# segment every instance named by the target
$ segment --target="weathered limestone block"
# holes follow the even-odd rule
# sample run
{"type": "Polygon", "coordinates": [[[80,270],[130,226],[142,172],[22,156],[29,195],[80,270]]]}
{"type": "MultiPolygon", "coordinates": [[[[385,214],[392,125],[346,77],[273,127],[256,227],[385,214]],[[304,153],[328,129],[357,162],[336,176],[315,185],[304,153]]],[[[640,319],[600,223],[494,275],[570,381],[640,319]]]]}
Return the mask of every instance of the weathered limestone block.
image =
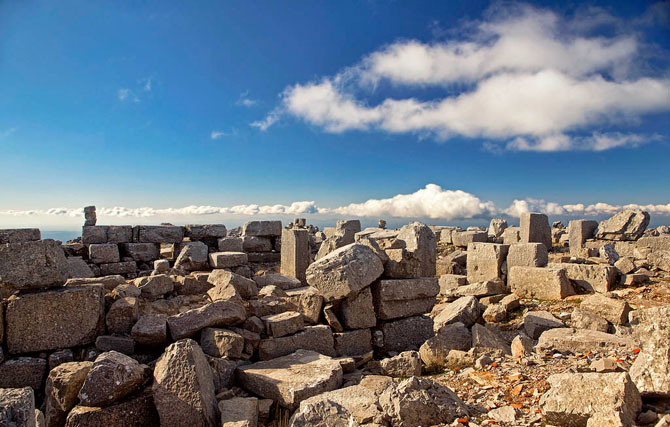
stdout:
{"type": "Polygon", "coordinates": [[[137,269],[137,265],[135,261],[128,261],[124,262],[101,264],[99,265],[100,269],[100,274],[104,276],[112,275],[131,274],[135,273],[137,269]]]}
{"type": "Polygon", "coordinates": [[[339,220],[332,234],[327,236],[327,237],[321,244],[315,259],[318,260],[322,258],[335,250],[353,243],[356,241],[355,235],[361,231],[360,220],[339,220]]]}
{"type": "Polygon", "coordinates": [[[426,340],[434,335],[433,330],[433,320],[427,316],[415,316],[396,320],[381,322],[379,328],[383,335],[383,343],[380,347],[381,352],[400,352],[408,350],[418,350],[426,340]]]}
{"type": "Polygon", "coordinates": [[[247,254],[243,252],[215,252],[209,254],[209,263],[212,268],[220,269],[225,268],[231,268],[246,264],[250,261],[247,254]]]}
{"type": "Polygon", "coordinates": [[[547,266],[548,260],[548,252],[546,247],[541,243],[519,243],[510,245],[507,257],[507,267],[508,269],[514,266],[535,267],[543,267],[547,266]]]}
{"type": "Polygon", "coordinates": [[[104,323],[104,311],[103,288],[99,284],[80,287],[66,287],[62,289],[15,296],[8,299],[6,309],[6,344],[10,354],[43,351],[79,346],[92,343],[104,323]]]}
{"type": "Polygon", "coordinates": [[[652,252],[646,257],[649,263],[658,268],[666,272],[670,272],[670,251],[664,250],[657,250],[659,251],[652,252]]]}
{"type": "Polygon", "coordinates": [[[258,287],[255,281],[229,271],[220,269],[214,269],[209,275],[206,281],[215,287],[233,286],[235,289],[243,299],[249,299],[258,295],[258,287]]]}
{"type": "Polygon", "coordinates": [[[166,294],[171,293],[174,289],[174,282],[170,276],[163,274],[158,274],[160,275],[146,276],[135,279],[134,284],[139,288],[142,297],[151,300],[163,297],[166,294]]]}
{"type": "Polygon", "coordinates": [[[634,425],[638,413],[642,406],[640,394],[626,372],[620,373],[567,373],[551,375],[547,380],[552,388],[541,397],[540,406],[547,422],[557,425],[571,426],[604,425],[616,425],[629,426],[634,425]],[[606,417],[611,420],[616,420],[618,423],[599,423],[594,421],[602,419],[599,417],[606,417]]]}
{"type": "Polygon", "coordinates": [[[259,410],[258,403],[258,399],[254,397],[233,397],[235,398],[220,401],[218,407],[221,414],[221,423],[222,427],[257,427],[259,410]]]}
{"type": "Polygon", "coordinates": [[[592,330],[578,330],[570,328],[554,328],[543,332],[538,341],[536,348],[541,351],[550,350],[557,351],[563,353],[586,353],[595,349],[603,351],[615,350],[629,348],[634,348],[634,343],[631,339],[622,337],[615,335],[592,330]]]}
{"type": "Polygon", "coordinates": [[[464,296],[451,303],[444,306],[434,317],[434,326],[436,334],[443,327],[449,324],[458,322],[463,323],[466,327],[470,327],[478,320],[485,309],[485,306],[478,301],[474,296],[464,296]]]}
{"type": "Polygon", "coordinates": [[[243,239],[240,237],[231,236],[229,237],[225,237],[218,239],[217,244],[218,242],[218,250],[221,252],[243,252],[243,239]]]}
{"type": "Polygon", "coordinates": [[[444,295],[451,298],[458,298],[466,296],[471,296],[480,297],[503,294],[507,292],[505,284],[502,280],[496,279],[494,280],[489,280],[481,282],[473,283],[448,290],[444,295]]]}
{"type": "Polygon", "coordinates": [[[204,353],[216,357],[225,357],[231,359],[236,359],[242,357],[245,343],[244,337],[230,330],[215,328],[204,328],[201,333],[200,345],[204,353]]]}
{"type": "Polygon", "coordinates": [[[191,224],[185,226],[185,237],[189,237],[191,241],[200,241],[209,239],[214,240],[225,237],[227,233],[226,225],[220,224],[199,224],[195,225],[191,224]]]}
{"type": "Polygon", "coordinates": [[[260,360],[267,360],[283,356],[294,352],[299,349],[311,350],[323,354],[330,356],[335,356],[333,333],[328,325],[317,325],[307,327],[302,331],[292,335],[277,338],[261,339],[258,350],[260,360]]]}
{"type": "Polygon", "coordinates": [[[128,395],[141,386],[144,380],[144,368],[136,360],[115,351],[111,351],[100,354],[93,363],[78,394],[81,404],[87,406],[107,406],[128,395]]]}
{"type": "Polygon", "coordinates": [[[456,322],[440,328],[436,335],[430,338],[421,346],[419,351],[421,358],[428,370],[434,370],[445,367],[448,360],[448,355],[451,350],[457,350],[466,351],[470,349],[472,345],[472,335],[466,326],[462,323],[456,322]]]}
{"type": "Polygon", "coordinates": [[[61,426],[65,424],[66,418],[68,413],[78,402],[78,394],[93,363],[86,361],[84,362],[69,362],[63,363],[55,367],[49,372],[45,389],[46,398],[45,411],[46,425],[51,426],[61,426]]]}
{"type": "Polygon", "coordinates": [[[589,220],[571,220],[568,226],[569,243],[571,256],[580,256],[580,249],[582,249],[586,240],[592,238],[598,226],[598,222],[589,220]]]}
{"type": "Polygon", "coordinates": [[[272,251],[272,241],[270,237],[248,236],[243,236],[243,252],[268,252],[272,251]]]}
{"type": "Polygon", "coordinates": [[[439,278],[439,284],[440,288],[439,295],[445,295],[454,289],[467,284],[467,276],[463,275],[451,274],[442,274],[439,278]]]}
{"type": "Polygon", "coordinates": [[[493,218],[495,219],[491,219],[490,224],[488,230],[488,235],[493,238],[498,238],[502,237],[504,231],[507,227],[507,222],[503,219],[497,219],[493,218]]]}
{"type": "Polygon", "coordinates": [[[380,405],[391,418],[392,425],[399,427],[428,426],[440,424],[449,424],[459,417],[465,417],[469,415],[467,407],[451,389],[428,378],[410,377],[386,389],[379,398],[380,405]]]}
{"type": "Polygon", "coordinates": [[[376,281],[372,286],[372,292],[376,314],[379,319],[387,320],[412,316],[429,312],[435,303],[439,289],[438,278],[427,278],[382,280],[376,281]]]}
{"type": "Polygon", "coordinates": [[[85,261],[80,257],[69,257],[66,258],[68,265],[68,279],[73,278],[90,278],[95,277],[91,269],[85,261]]]}
{"type": "Polygon", "coordinates": [[[401,248],[393,248],[385,250],[389,258],[384,267],[384,272],[387,278],[406,278],[435,277],[436,273],[436,237],[432,230],[427,226],[419,222],[413,222],[400,229],[396,238],[395,243],[401,245],[401,248]]]}
{"type": "Polygon", "coordinates": [[[548,217],[544,214],[538,213],[531,213],[527,212],[521,214],[520,221],[520,241],[523,243],[542,243],[549,250],[552,246],[551,228],[548,221],[548,217]]]}
{"type": "Polygon", "coordinates": [[[155,404],[163,426],[186,426],[197,425],[211,427],[219,425],[219,419],[212,371],[206,357],[196,342],[185,338],[170,345],[156,363],[154,371],[154,383],[152,389],[155,404]]]}
{"type": "Polygon", "coordinates": [[[662,250],[666,251],[670,251],[670,236],[666,235],[661,236],[651,237],[642,237],[635,242],[636,247],[641,248],[647,248],[658,251],[662,250]]]}
{"type": "Polygon", "coordinates": [[[15,427],[35,427],[35,404],[34,391],[28,386],[23,388],[8,388],[0,389],[0,425],[15,427]]]}
{"type": "Polygon", "coordinates": [[[520,228],[515,226],[510,226],[504,230],[502,237],[504,244],[512,244],[521,242],[520,232],[520,228]]]}
{"type": "Polygon", "coordinates": [[[372,343],[372,337],[370,329],[361,329],[333,334],[335,351],[337,356],[356,356],[365,354],[373,350],[372,343]]]}
{"type": "Polygon", "coordinates": [[[626,301],[607,297],[600,294],[595,294],[587,297],[581,302],[580,307],[582,310],[587,311],[607,320],[615,325],[620,325],[628,322],[628,315],[631,310],[631,308],[626,301]]]}
{"type": "Polygon", "coordinates": [[[648,225],[650,220],[650,216],[647,212],[637,209],[626,209],[619,212],[610,218],[601,222],[600,223],[595,233],[595,238],[606,240],[636,240],[642,236],[648,225]]]}
{"type": "Polygon", "coordinates": [[[129,355],[134,353],[135,342],[131,337],[127,336],[101,335],[96,338],[95,344],[96,348],[99,352],[103,352],[115,351],[124,354],[129,355]]]}
{"type": "Polygon", "coordinates": [[[343,299],[360,291],[369,285],[381,275],[384,270],[382,262],[372,249],[362,244],[356,243],[342,247],[311,264],[306,271],[306,279],[309,285],[318,289],[327,302],[343,299]]]}
{"type": "Polygon", "coordinates": [[[513,292],[520,297],[525,298],[534,298],[545,300],[562,299],[575,293],[564,268],[551,268],[529,267],[516,266],[509,269],[508,281],[508,285],[513,292]]]}
{"type": "Polygon", "coordinates": [[[291,335],[304,329],[304,322],[302,314],[296,311],[289,311],[283,313],[267,316],[262,319],[265,323],[266,329],[268,335],[276,338],[288,335],[291,335]]]}
{"type": "Polygon", "coordinates": [[[453,231],[451,235],[452,239],[453,245],[459,247],[467,247],[469,243],[480,242],[487,242],[488,238],[488,233],[484,231],[453,231]]]}
{"type": "Polygon", "coordinates": [[[84,226],[82,229],[82,244],[87,245],[99,243],[107,243],[107,234],[108,226],[84,226]]]}
{"type": "Polygon", "coordinates": [[[132,297],[126,297],[124,298],[120,298],[113,303],[109,309],[106,316],[106,321],[107,331],[112,334],[129,334],[139,315],[139,305],[137,299],[132,297]]]}
{"type": "Polygon", "coordinates": [[[127,427],[143,426],[144,427],[158,427],[160,424],[159,417],[153,399],[152,394],[148,392],[144,392],[140,394],[120,403],[104,407],[75,406],[67,416],[66,427],[95,427],[104,426],[127,427]]]}
{"type": "Polygon", "coordinates": [[[503,336],[498,329],[491,325],[484,326],[480,324],[474,324],[471,330],[472,336],[472,343],[473,347],[487,350],[488,349],[500,350],[504,355],[511,355],[511,349],[510,344],[503,336]]]}
{"type": "Polygon", "coordinates": [[[360,329],[374,327],[377,323],[371,288],[367,287],[354,296],[351,296],[342,301],[340,309],[340,314],[339,318],[346,329],[360,329]]]}
{"type": "Polygon", "coordinates": [[[504,244],[484,243],[469,243],[467,253],[467,278],[469,283],[481,282],[491,280],[499,280],[503,278],[501,268],[507,257],[509,246],[504,244]]]}
{"type": "Polygon", "coordinates": [[[586,329],[604,332],[608,332],[610,328],[608,321],[590,312],[576,308],[571,312],[570,326],[576,329],[586,329]]]}
{"type": "Polygon", "coordinates": [[[41,240],[41,231],[37,228],[24,228],[20,229],[0,229],[0,244],[13,243],[17,243],[41,240]]]}
{"type": "Polygon", "coordinates": [[[148,262],[153,261],[159,258],[159,248],[156,244],[152,243],[126,243],[122,245],[123,251],[125,256],[131,257],[134,261],[139,262],[148,262]]]}
{"type": "Polygon", "coordinates": [[[630,375],[641,394],[645,396],[666,398],[670,397],[670,307],[663,306],[653,308],[633,311],[630,315],[630,322],[633,327],[634,334],[641,344],[642,350],[638,355],[629,371],[630,375]]]}
{"type": "Polygon", "coordinates": [[[0,388],[15,388],[30,387],[36,391],[41,390],[44,378],[46,376],[47,362],[45,359],[32,357],[20,357],[15,359],[11,359],[6,361],[0,365],[0,388]]]}
{"type": "Polygon", "coordinates": [[[167,322],[171,335],[174,340],[178,340],[192,336],[199,331],[207,327],[218,327],[234,325],[242,323],[246,318],[246,311],[242,306],[232,302],[224,301],[217,301],[199,308],[190,310],[167,318],[167,322]]]}
{"type": "Polygon", "coordinates": [[[143,243],[181,243],[184,236],[184,228],[179,226],[138,226],[138,242],[143,243]]]}
{"type": "Polygon", "coordinates": [[[281,245],[281,273],[286,276],[292,277],[298,279],[303,285],[307,285],[306,276],[306,271],[310,263],[310,255],[309,232],[305,229],[284,229],[282,232],[281,245]]]}
{"type": "Polygon", "coordinates": [[[150,346],[159,346],[164,344],[167,339],[167,321],[166,316],[154,314],[148,314],[140,317],[139,319],[132,328],[131,335],[135,341],[139,344],[150,346]]]}
{"type": "Polygon", "coordinates": [[[205,269],[209,266],[208,257],[208,247],[205,243],[199,241],[184,243],[180,252],[175,261],[174,268],[186,271],[192,271],[205,269]]]}
{"type": "Polygon", "coordinates": [[[554,264],[555,268],[565,268],[568,279],[581,288],[588,292],[594,292],[607,293],[616,284],[617,276],[616,268],[612,266],[584,264],[564,263],[554,264]]]}
{"type": "Polygon", "coordinates": [[[0,244],[0,286],[18,290],[41,289],[62,285],[68,279],[69,267],[63,251],[57,242],[50,239],[43,240],[0,244]]]}
{"type": "Polygon", "coordinates": [[[107,226],[107,236],[106,243],[111,243],[115,244],[132,242],[133,233],[132,226],[107,226]]]}
{"type": "Polygon", "coordinates": [[[422,371],[421,358],[417,351],[406,351],[394,356],[377,361],[369,362],[367,366],[372,372],[392,377],[403,377],[420,376],[422,371]]]}
{"type": "Polygon", "coordinates": [[[272,399],[285,408],[295,409],[301,401],[318,394],[338,388],[342,383],[342,368],[337,360],[309,350],[298,350],[292,354],[239,367],[237,371],[237,377],[242,387],[256,395],[272,399]]]}
{"type": "Polygon", "coordinates": [[[284,290],[289,290],[304,287],[303,283],[298,279],[294,277],[288,276],[281,274],[271,273],[267,273],[259,276],[255,276],[252,278],[256,283],[257,287],[260,288],[267,286],[276,286],[284,290]]]}
{"type": "Polygon", "coordinates": [[[98,277],[92,278],[78,278],[68,279],[66,283],[66,287],[76,287],[92,285],[101,285],[107,291],[111,291],[121,285],[125,285],[126,283],[125,279],[120,275],[109,275],[107,276],[98,277]]]}
{"type": "Polygon", "coordinates": [[[564,323],[558,319],[549,312],[545,311],[530,311],[525,314],[523,318],[523,324],[526,334],[533,339],[538,339],[544,331],[554,328],[560,328],[565,327],[564,323]]]}
{"type": "Polygon", "coordinates": [[[242,235],[247,236],[277,237],[281,236],[282,232],[282,225],[281,221],[251,221],[245,223],[242,228],[242,235]]]}

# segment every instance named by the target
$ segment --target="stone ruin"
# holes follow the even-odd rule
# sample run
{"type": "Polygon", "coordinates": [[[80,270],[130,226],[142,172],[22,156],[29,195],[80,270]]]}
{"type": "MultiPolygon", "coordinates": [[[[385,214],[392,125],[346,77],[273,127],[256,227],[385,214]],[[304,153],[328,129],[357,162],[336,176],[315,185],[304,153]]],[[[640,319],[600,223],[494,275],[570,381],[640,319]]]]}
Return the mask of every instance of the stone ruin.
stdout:
{"type": "Polygon", "coordinates": [[[519,228],[494,218],[488,228],[428,226],[416,221],[391,231],[381,219],[377,228],[362,229],[359,220],[342,221],[322,231],[299,218],[283,228],[280,221],[252,221],[230,231],[223,225],[98,226],[94,207],[87,207],[81,238],[65,243],[42,238],[39,229],[0,230],[0,426],[329,426],[530,425],[591,426],[670,425],[670,365],[670,298],[641,303],[629,298],[649,291],[670,295],[670,227],[648,230],[649,214],[627,209],[600,223],[584,220],[550,224],[546,215],[535,213],[522,214],[519,228]]]}

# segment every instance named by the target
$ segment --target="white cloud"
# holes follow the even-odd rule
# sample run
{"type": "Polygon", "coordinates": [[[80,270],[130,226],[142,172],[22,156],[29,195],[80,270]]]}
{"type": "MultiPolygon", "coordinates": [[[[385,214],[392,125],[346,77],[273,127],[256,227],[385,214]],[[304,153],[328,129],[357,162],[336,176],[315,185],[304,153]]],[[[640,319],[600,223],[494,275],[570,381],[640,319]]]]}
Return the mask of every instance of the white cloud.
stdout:
{"type": "Polygon", "coordinates": [[[152,78],[150,77],[146,79],[145,78],[145,82],[143,88],[144,91],[151,91],[152,89],[152,78]]]}
{"type": "Polygon", "coordinates": [[[136,94],[130,89],[126,88],[122,88],[117,91],[117,95],[119,100],[123,102],[124,101],[129,101],[135,103],[141,102],[140,101],[140,100],[136,94]]]}
{"type": "Polygon", "coordinates": [[[230,135],[231,134],[226,132],[220,131],[212,131],[210,135],[210,138],[214,140],[222,138],[222,137],[230,135]]]}
{"type": "MultiPolygon", "coordinates": [[[[354,203],[334,208],[320,207],[313,201],[300,201],[287,204],[264,205],[256,204],[247,204],[224,207],[204,205],[192,205],[179,208],[125,207],[98,207],[97,212],[98,218],[191,218],[203,216],[231,215],[236,216],[301,215],[318,215],[342,217],[403,218],[427,218],[448,221],[478,218],[489,218],[501,215],[518,217],[525,212],[541,212],[549,215],[575,217],[611,215],[625,208],[642,209],[654,215],[670,216],[670,204],[631,204],[613,205],[601,202],[590,204],[561,204],[534,198],[516,199],[506,209],[498,209],[492,201],[485,201],[470,193],[460,190],[445,189],[435,184],[430,184],[410,194],[399,194],[388,198],[370,199],[361,203],[354,203]]],[[[83,208],[52,208],[50,209],[12,210],[0,210],[0,216],[29,217],[41,216],[83,218],[83,208]]]]}
{"type": "Polygon", "coordinates": [[[638,53],[639,43],[634,34],[610,37],[586,36],[591,25],[611,25],[615,19],[599,10],[588,11],[572,20],[567,20],[550,11],[520,5],[487,21],[464,24],[461,33],[472,35],[466,39],[452,39],[442,43],[427,44],[414,40],[396,42],[366,56],[360,63],[344,69],[337,75],[287,87],[282,94],[280,105],[265,118],[252,124],[264,131],[276,123],[281,115],[289,115],[333,133],[355,130],[400,133],[431,134],[441,140],[457,136],[490,139],[511,150],[555,151],[566,150],[583,150],[600,151],[618,147],[634,147],[655,137],[603,130],[603,127],[635,122],[643,114],[670,111],[670,81],[667,77],[641,76],[631,71],[633,64],[643,62],[638,53]],[[387,97],[376,103],[369,102],[368,90],[382,81],[410,87],[437,85],[437,98],[429,99],[387,97]],[[449,96],[444,96],[443,86],[449,86],[449,96]]]}
{"type": "Polygon", "coordinates": [[[16,132],[17,128],[11,127],[13,128],[10,128],[0,131],[0,139],[3,138],[5,138],[11,135],[16,132]]]}
{"type": "Polygon", "coordinates": [[[333,210],[336,214],[366,217],[382,217],[386,216],[397,217],[412,217],[451,220],[477,217],[482,216],[490,216],[494,210],[493,202],[484,202],[472,194],[459,190],[445,190],[434,184],[428,184],[426,187],[410,194],[401,194],[385,199],[371,199],[361,203],[353,203],[333,210]]]}
{"type": "Polygon", "coordinates": [[[249,98],[249,91],[248,90],[242,93],[241,93],[237,101],[236,100],[236,105],[238,105],[246,107],[251,107],[257,104],[257,101],[253,99],[249,98]]]}

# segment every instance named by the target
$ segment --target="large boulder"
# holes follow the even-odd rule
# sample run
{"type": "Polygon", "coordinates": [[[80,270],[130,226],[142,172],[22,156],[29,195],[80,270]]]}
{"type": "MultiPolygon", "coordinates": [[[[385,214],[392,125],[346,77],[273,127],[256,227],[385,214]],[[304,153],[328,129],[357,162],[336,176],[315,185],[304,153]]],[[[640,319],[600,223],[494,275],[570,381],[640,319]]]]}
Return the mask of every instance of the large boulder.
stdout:
{"type": "Polygon", "coordinates": [[[237,371],[237,376],[241,386],[256,395],[274,400],[280,405],[289,409],[296,409],[300,402],[310,397],[339,387],[342,383],[342,367],[338,361],[330,357],[308,350],[298,350],[292,354],[239,367],[237,371]]]}
{"type": "Polygon", "coordinates": [[[160,419],[161,425],[170,426],[185,426],[189,425],[213,427],[220,424],[218,413],[214,382],[211,368],[203,352],[196,342],[190,339],[183,339],[168,346],[163,354],[156,363],[154,371],[154,383],[152,389],[154,400],[160,419]]]}
{"type": "Polygon", "coordinates": [[[0,286],[18,290],[42,289],[62,285],[69,278],[69,265],[58,242],[50,239],[42,240],[0,244],[0,286]]]}
{"type": "Polygon", "coordinates": [[[515,266],[509,269],[508,285],[512,291],[518,296],[524,298],[535,298],[543,300],[547,300],[562,299],[574,294],[574,290],[566,274],[566,269],[562,268],[551,268],[531,267],[515,266]]]}
{"type": "Polygon", "coordinates": [[[306,279],[309,285],[318,289],[327,302],[340,300],[357,293],[375,281],[385,271],[381,260],[372,249],[365,245],[354,243],[335,250],[326,256],[311,264],[306,271],[306,279]]]}
{"type": "MultiPolygon", "coordinates": [[[[126,427],[134,427],[138,426],[149,427],[159,427],[159,425],[170,425],[168,424],[161,424],[159,418],[151,393],[145,391],[122,402],[104,407],[75,406],[68,414],[65,427],[96,427],[103,426],[126,427]]],[[[190,424],[181,424],[184,425],[199,425],[194,421],[190,424]]]]}
{"type": "Polygon", "coordinates": [[[90,344],[104,327],[104,311],[103,288],[99,284],[79,287],[66,287],[61,289],[13,296],[8,299],[5,314],[6,342],[9,353],[13,354],[53,350],[90,344]]]}
{"type": "Polygon", "coordinates": [[[551,386],[550,390],[541,397],[540,406],[547,422],[555,425],[568,426],[614,425],[631,426],[635,424],[637,414],[642,406],[640,394],[626,372],[620,373],[567,373],[551,375],[547,380],[551,386]]]}
{"type": "Polygon", "coordinates": [[[434,318],[434,327],[436,332],[446,325],[453,323],[459,322],[468,327],[472,326],[481,316],[485,309],[485,306],[478,301],[474,296],[464,296],[453,302],[448,304],[441,309],[434,318]]]}
{"type": "Polygon", "coordinates": [[[508,255],[509,245],[490,243],[469,243],[467,251],[467,281],[471,283],[503,279],[503,273],[501,268],[508,255]]]}
{"type": "Polygon", "coordinates": [[[174,264],[174,268],[183,270],[184,271],[191,271],[205,269],[209,266],[208,253],[208,248],[205,243],[197,241],[198,242],[190,242],[184,244],[174,264]]]}
{"type": "Polygon", "coordinates": [[[609,219],[600,222],[595,233],[596,238],[607,240],[636,240],[641,237],[649,224],[650,217],[647,212],[637,209],[626,209],[617,213],[609,219]]]}
{"type": "Polygon", "coordinates": [[[427,226],[419,222],[413,222],[402,227],[399,231],[394,244],[394,249],[386,249],[389,259],[384,266],[384,271],[387,278],[407,278],[434,277],[436,274],[436,238],[434,232],[427,226]]]}
{"type": "Polygon", "coordinates": [[[445,386],[428,378],[410,377],[386,389],[379,397],[380,406],[391,419],[392,425],[400,427],[429,426],[437,424],[448,424],[461,417],[465,417],[469,415],[466,405],[452,390],[445,386]]]}

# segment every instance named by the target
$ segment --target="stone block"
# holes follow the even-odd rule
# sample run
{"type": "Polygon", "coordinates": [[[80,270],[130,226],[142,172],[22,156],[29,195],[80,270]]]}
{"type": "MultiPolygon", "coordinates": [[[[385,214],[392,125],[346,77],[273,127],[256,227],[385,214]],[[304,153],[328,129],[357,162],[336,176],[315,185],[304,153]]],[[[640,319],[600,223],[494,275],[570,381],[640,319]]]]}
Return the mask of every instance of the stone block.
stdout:
{"type": "Polygon", "coordinates": [[[361,329],[333,334],[335,350],[337,356],[356,356],[366,354],[373,350],[372,343],[372,337],[370,329],[366,328],[367,329],[361,329]]]}
{"type": "Polygon", "coordinates": [[[242,323],[246,318],[246,310],[240,305],[226,301],[217,301],[196,309],[189,310],[173,316],[168,316],[167,321],[171,336],[175,340],[193,336],[199,331],[207,327],[218,327],[234,325],[242,323]]]}
{"type": "Polygon", "coordinates": [[[507,257],[507,267],[508,269],[514,266],[535,267],[545,267],[548,263],[548,252],[546,247],[541,243],[518,243],[510,245],[507,257]]]}
{"type": "Polygon", "coordinates": [[[303,349],[315,351],[319,353],[331,356],[335,356],[333,333],[328,325],[319,325],[315,326],[308,326],[304,330],[293,335],[277,338],[262,339],[259,345],[259,360],[266,360],[290,354],[299,349],[303,349]]]}
{"type": "Polygon", "coordinates": [[[268,252],[272,251],[272,241],[270,237],[252,236],[243,236],[243,252],[268,252]]]}
{"type": "Polygon", "coordinates": [[[141,224],[138,228],[138,243],[172,243],[174,244],[182,242],[184,235],[184,228],[179,226],[143,226],[141,224]]]}
{"type": "Polygon", "coordinates": [[[232,268],[249,263],[247,254],[243,252],[215,252],[209,254],[209,263],[212,268],[232,268]]]}
{"type": "Polygon", "coordinates": [[[107,243],[107,234],[108,226],[84,226],[82,229],[82,244],[86,245],[107,243]]]}
{"type": "Polygon", "coordinates": [[[429,312],[435,303],[437,294],[439,293],[439,286],[437,278],[420,278],[418,279],[404,279],[380,280],[372,284],[372,292],[376,315],[380,319],[387,320],[413,316],[429,312]]]}
{"type": "Polygon", "coordinates": [[[211,356],[218,357],[224,357],[230,359],[237,359],[241,357],[244,349],[245,341],[244,337],[230,330],[215,328],[204,328],[201,333],[200,344],[203,352],[211,356]]]}
{"type": "Polygon", "coordinates": [[[106,243],[112,243],[117,244],[128,243],[132,242],[133,234],[132,226],[126,225],[128,226],[107,226],[107,236],[106,243]]]}
{"type": "Polygon", "coordinates": [[[650,216],[647,212],[637,209],[626,209],[617,213],[610,218],[601,222],[600,223],[595,233],[596,238],[604,240],[621,240],[625,241],[636,240],[641,237],[649,224],[650,216]]]}
{"type": "Polygon", "coordinates": [[[214,239],[223,238],[226,236],[227,232],[226,226],[222,224],[199,224],[197,225],[191,224],[185,226],[185,237],[189,237],[191,241],[200,241],[208,239],[214,239]]]}
{"type": "Polygon", "coordinates": [[[114,244],[107,243],[105,244],[91,244],[89,247],[89,260],[96,264],[111,263],[115,263],[120,261],[120,256],[118,248],[118,245],[114,244]]]}
{"type": "Polygon", "coordinates": [[[47,363],[46,359],[31,357],[21,357],[12,359],[6,361],[0,365],[0,389],[5,388],[15,388],[30,387],[36,391],[41,390],[44,379],[47,373],[47,363]]]}
{"type": "Polygon", "coordinates": [[[562,299],[574,294],[574,290],[564,268],[552,268],[530,267],[515,266],[509,269],[508,285],[513,293],[522,298],[534,298],[544,300],[562,299]]]}
{"type": "Polygon", "coordinates": [[[453,244],[454,246],[466,248],[469,244],[477,242],[488,242],[488,233],[485,231],[453,231],[451,235],[453,244]]]}
{"type": "Polygon", "coordinates": [[[281,274],[298,279],[303,285],[307,285],[306,276],[306,271],[310,263],[310,256],[309,233],[307,230],[299,229],[284,229],[282,232],[281,244],[282,248],[281,253],[281,274]]]}
{"type": "Polygon", "coordinates": [[[521,242],[520,232],[520,228],[515,226],[511,226],[504,230],[502,235],[503,243],[511,245],[512,244],[521,242]]]}
{"type": "Polygon", "coordinates": [[[551,228],[548,221],[548,217],[544,214],[538,213],[531,213],[527,212],[521,214],[520,221],[520,241],[523,243],[543,243],[548,250],[552,247],[552,243],[551,228]]]}
{"type": "Polygon", "coordinates": [[[433,328],[433,320],[427,316],[415,316],[397,320],[381,322],[379,328],[383,335],[383,343],[380,347],[381,352],[400,352],[408,350],[418,350],[426,340],[434,335],[433,328]]]}
{"type": "Polygon", "coordinates": [[[582,249],[586,240],[592,238],[598,225],[597,221],[587,220],[573,220],[569,222],[568,229],[570,252],[571,256],[579,256],[580,249],[582,249]]]}
{"type": "Polygon", "coordinates": [[[217,240],[218,245],[218,250],[221,252],[243,252],[243,239],[240,237],[224,237],[217,240]]]}
{"type": "Polygon", "coordinates": [[[288,335],[291,335],[304,329],[304,321],[301,313],[288,311],[283,313],[267,316],[262,319],[264,321],[266,329],[268,335],[276,338],[288,335]]]}
{"type": "Polygon", "coordinates": [[[566,275],[570,281],[587,292],[594,292],[607,293],[616,284],[617,278],[617,272],[615,267],[611,266],[584,264],[564,263],[554,264],[558,268],[562,268],[566,270],[566,275]]]}
{"type": "Polygon", "coordinates": [[[35,404],[34,391],[28,387],[22,388],[14,388],[0,389],[0,424],[5,426],[18,427],[35,427],[35,404]]]}
{"type": "Polygon", "coordinates": [[[63,251],[57,242],[50,239],[45,240],[0,244],[0,286],[18,290],[41,289],[62,285],[67,280],[69,273],[69,267],[63,251]]]}
{"type": "Polygon", "coordinates": [[[13,243],[18,243],[41,240],[41,231],[37,228],[24,228],[20,229],[0,229],[0,244],[13,243]]]}
{"type": "Polygon", "coordinates": [[[368,328],[376,326],[377,320],[373,303],[373,299],[371,289],[367,287],[354,296],[351,296],[342,301],[340,308],[340,314],[339,318],[346,329],[359,329],[368,328]]]}
{"type": "Polygon", "coordinates": [[[103,290],[102,286],[96,285],[79,287],[66,287],[62,289],[14,296],[8,300],[6,308],[6,344],[10,354],[45,351],[85,345],[93,342],[98,333],[104,326],[104,311],[103,290]]]}
{"type": "Polygon", "coordinates": [[[282,225],[281,221],[251,221],[245,223],[242,228],[242,235],[247,236],[275,237],[281,236],[282,232],[282,225]]]}
{"type": "Polygon", "coordinates": [[[160,257],[159,248],[158,244],[152,243],[126,243],[122,245],[123,251],[124,256],[131,257],[134,261],[139,262],[150,262],[156,260],[160,257]]]}
{"type": "Polygon", "coordinates": [[[100,274],[104,276],[113,275],[134,274],[137,269],[137,265],[135,261],[124,261],[126,262],[108,263],[99,265],[100,269],[100,274]]]}
{"type": "Polygon", "coordinates": [[[504,244],[484,243],[469,243],[467,253],[467,278],[469,283],[481,282],[491,280],[499,280],[503,278],[503,274],[501,268],[507,257],[509,246],[504,244]]]}
{"type": "Polygon", "coordinates": [[[612,298],[599,294],[594,294],[585,298],[580,304],[580,309],[595,314],[595,315],[605,319],[615,325],[619,325],[628,323],[628,319],[631,308],[626,301],[612,298]]]}

